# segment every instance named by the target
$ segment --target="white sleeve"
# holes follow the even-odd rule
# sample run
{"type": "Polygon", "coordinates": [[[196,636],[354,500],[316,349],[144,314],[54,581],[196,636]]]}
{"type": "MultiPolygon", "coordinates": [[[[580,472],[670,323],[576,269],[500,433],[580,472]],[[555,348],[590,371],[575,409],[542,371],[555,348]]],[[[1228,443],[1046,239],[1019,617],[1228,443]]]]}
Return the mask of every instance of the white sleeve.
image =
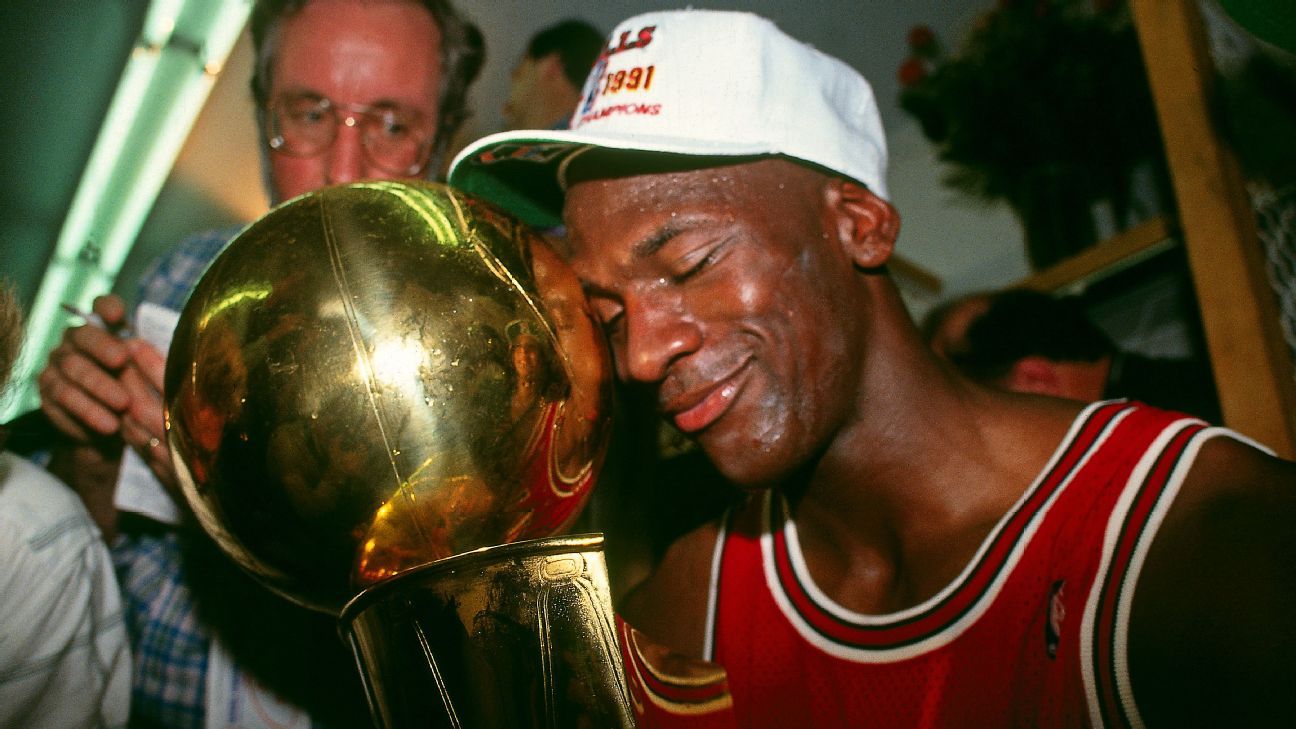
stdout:
{"type": "Polygon", "coordinates": [[[125,727],[129,712],[131,663],[120,595],[108,552],[80,501],[67,487],[25,461],[6,453],[0,467],[0,621],[0,727],[56,728],[97,727],[125,727]]]}

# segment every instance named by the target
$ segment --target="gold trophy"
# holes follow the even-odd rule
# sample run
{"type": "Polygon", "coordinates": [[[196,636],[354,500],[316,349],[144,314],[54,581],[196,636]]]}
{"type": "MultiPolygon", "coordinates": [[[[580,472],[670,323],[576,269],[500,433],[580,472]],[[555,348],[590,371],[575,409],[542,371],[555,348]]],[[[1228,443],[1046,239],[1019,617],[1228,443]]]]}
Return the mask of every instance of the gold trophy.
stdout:
{"type": "Polygon", "coordinates": [[[301,604],[339,616],[340,631],[357,656],[375,722],[382,727],[616,727],[634,724],[616,636],[600,535],[556,536],[571,524],[590,495],[610,431],[610,365],[577,280],[538,235],[493,208],[440,185],[373,182],[324,189],[284,203],[244,230],[211,265],[182,311],[164,375],[168,441],[187,501],[202,526],[226,553],[272,589],[301,604]]]}

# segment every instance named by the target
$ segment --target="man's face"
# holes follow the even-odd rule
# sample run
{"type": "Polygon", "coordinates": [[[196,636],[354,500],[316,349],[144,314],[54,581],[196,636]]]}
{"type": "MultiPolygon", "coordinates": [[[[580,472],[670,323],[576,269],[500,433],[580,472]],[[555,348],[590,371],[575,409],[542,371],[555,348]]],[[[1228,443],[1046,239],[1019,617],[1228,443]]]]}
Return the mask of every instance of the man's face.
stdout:
{"type": "Polygon", "coordinates": [[[863,317],[852,311],[855,273],[824,202],[825,177],[788,161],[768,160],[726,167],[578,182],[569,188],[565,210],[572,264],[608,334],[619,378],[653,387],[661,412],[683,432],[695,438],[722,472],[737,483],[757,486],[773,483],[823,450],[853,411],[860,368],[863,317]]]}
{"type": "Polygon", "coordinates": [[[541,351],[540,342],[536,337],[529,335],[521,335],[513,345],[512,354],[513,363],[516,371],[521,378],[534,378],[538,373],[540,363],[541,351]]]}
{"type": "MultiPolygon", "coordinates": [[[[334,105],[411,109],[423,114],[434,130],[438,116],[438,93],[441,77],[440,32],[428,10],[406,0],[372,0],[363,3],[346,0],[314,0],[284,21],[272,71],[271,102],[289,98],[329,99],[334,105]]],[[[368,159],[362,141],[362,124],[338,123],[334,142],[316,156],[297,157],[270,151],[272,180],[279,201],[328,185],[368,179],[407,179],[405,175],[384,170],[368,159]]]]}

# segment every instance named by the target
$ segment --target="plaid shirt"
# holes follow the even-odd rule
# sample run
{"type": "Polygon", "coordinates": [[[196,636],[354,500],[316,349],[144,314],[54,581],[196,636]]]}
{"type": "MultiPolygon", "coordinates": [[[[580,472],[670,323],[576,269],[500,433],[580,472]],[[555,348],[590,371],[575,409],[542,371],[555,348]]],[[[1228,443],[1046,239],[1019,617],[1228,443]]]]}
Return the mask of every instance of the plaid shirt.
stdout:
{"type": "Polygon", "coordinates": [[[142,276],[136,301],[153,303],[176,311],[181,310],[189,295],[210,263],[223,249],[228,242],[240,231],[241,226],[198,233],[187,238],[170,252],[157,258],[142,276]]]}
{"type": "Polygon", "coordinates": [[[210,638],[204,627],[197,619],[189,589],[185,582],[178,537],[173,531],[162,534],[121,534],[113,547],[113,556],[124,601],[135,666],[131,706],[132,726],[165,727],[172,729],[203,729],[205,712],[205,678],[210,638]]]}
{"type": "MultiPolygon", "coordinates": [[[[179,538],[174,532],[157,534],[121,534],[112,549],[124,602],[135,662],[132,702],[132,726],[163,727],[170,729],[204,729],[207,660],[210,642],[209,633],[196,617],[192,597],[185,578],[179,538]]],[[[157,258],[141,278],[137,300],[180,311],[203,272],[240,228],[207,231],[188,237],[172,251],[157,258]]]]}

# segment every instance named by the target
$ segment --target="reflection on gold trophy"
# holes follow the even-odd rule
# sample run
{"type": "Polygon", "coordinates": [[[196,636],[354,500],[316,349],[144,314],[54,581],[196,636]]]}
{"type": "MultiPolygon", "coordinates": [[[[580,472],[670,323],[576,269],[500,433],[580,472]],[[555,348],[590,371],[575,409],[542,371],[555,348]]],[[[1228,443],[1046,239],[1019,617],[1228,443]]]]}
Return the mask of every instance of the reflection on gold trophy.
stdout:
{"type": "Polygon", "coordinates": [[[633,722],[615,636],[601,535],[554,537],[572,523],[591,492],[609,432],[610,367],[575,277],[536,235],[488,206],[437,185],[376,182],[329,188],[284,203],[241,233],[209,268],[184,308],[166,365],[167,436],[186,497],[202,526],[229,555],[273,589],[298,603],[336,615],[362,669],[375,721],[383,727],[631,726],[633,722]]]}

